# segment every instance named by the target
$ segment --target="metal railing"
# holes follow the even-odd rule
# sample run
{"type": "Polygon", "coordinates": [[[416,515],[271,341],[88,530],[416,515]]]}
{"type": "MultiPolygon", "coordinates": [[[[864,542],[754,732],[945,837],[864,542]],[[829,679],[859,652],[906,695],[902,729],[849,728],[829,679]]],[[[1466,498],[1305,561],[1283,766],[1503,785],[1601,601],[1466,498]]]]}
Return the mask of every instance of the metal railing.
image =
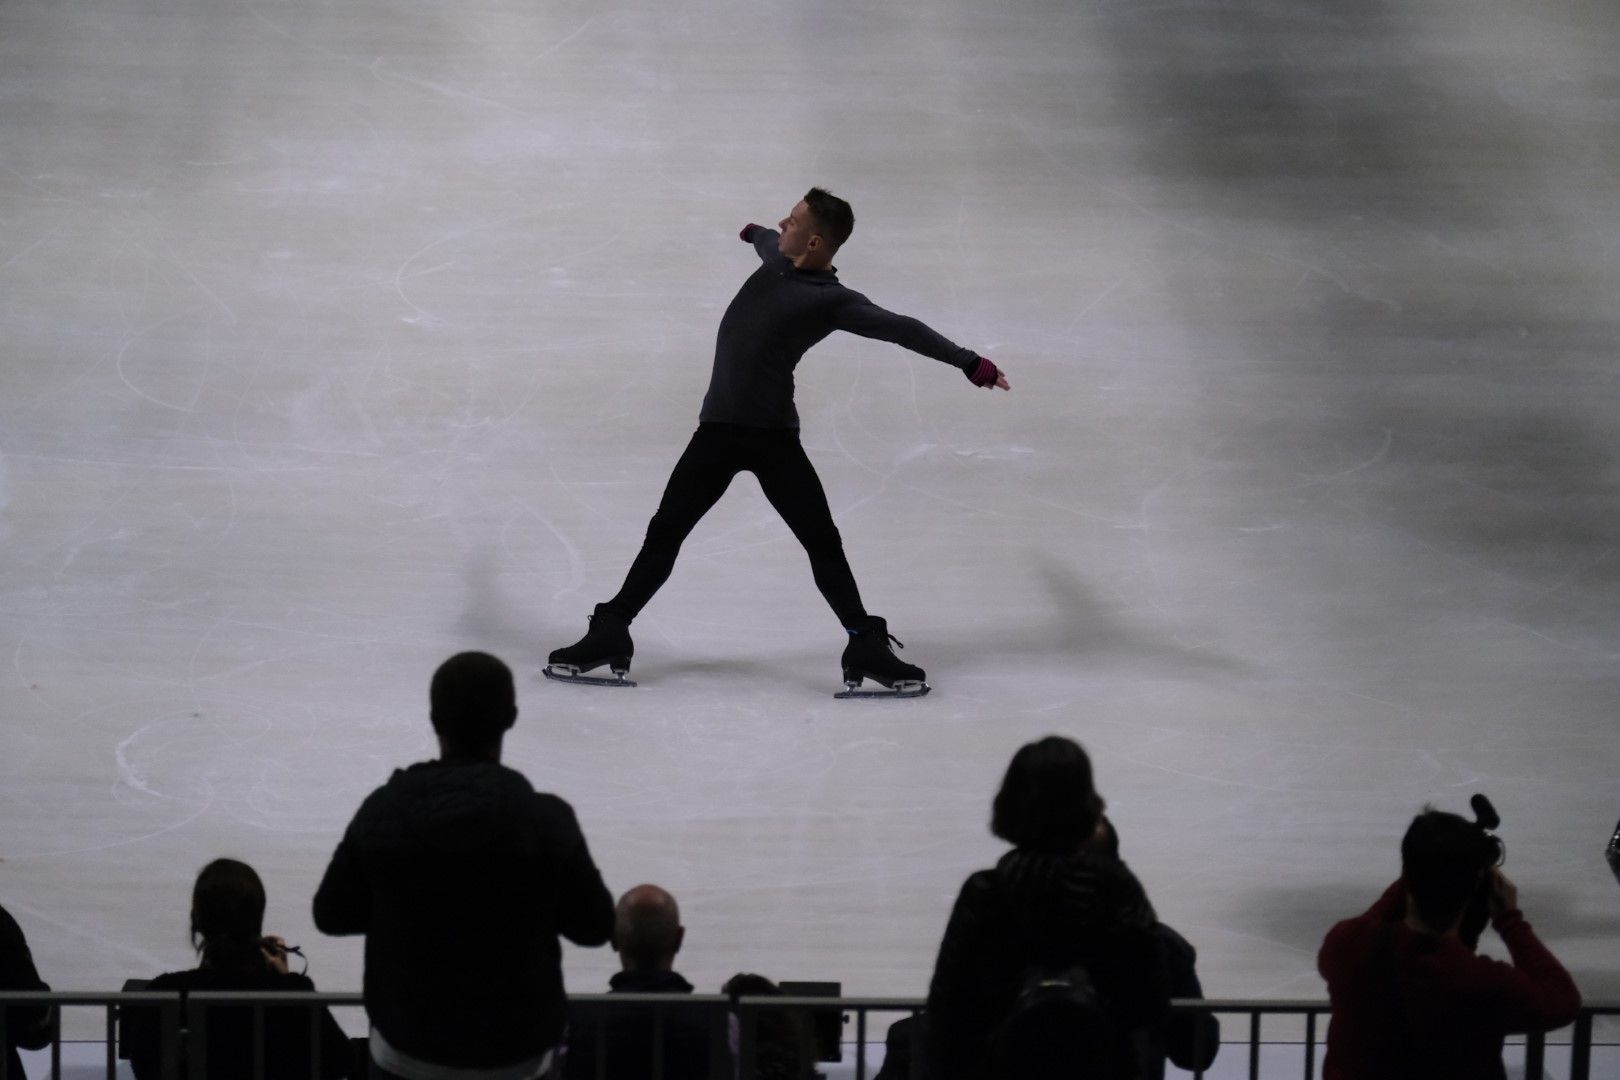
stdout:
{"type": "MultiPolygon", "coordinates": [[[[226,1007],[251,1009],[253,1080],[265,1080],[267,1041],[266,1009],[299,1005],[309,1011],[310,1076],[321,1076],[322,1019],[326,1008],[363,1006],[362,994],[320,992],[130,991],[106,993],[0,991],[0,1048],[8,1044],[8,1006],[49,1008],[51,1076],[62,1075],[62,1010],[99,1008],[103,1013],[105,1076],[115,1078],[120,1057],[120,1013],[134,1007],[157,1009],[162,1080],[206,1080],[205,1054],[184,1052],[187,1046],[206,1047],[209,1011],[226,1007]]],[[[711,1080],[753,1078],[759,1049],[759,1020],[767,1014],[789,1011],[802,1015],[834,1012],[846,1022],[854,1014],[854,1080],[867,1080],[872,1015],[922,1013],[925,1003],[922,998],[868,997],[729,996],[694,994],[580,994],[569,997],[571,1022],[595,1026],[594,1076],[607,1076],[607,1023],[640,1008],[651,1012],[649,1080],[662,1080],[672,1012],[702,1017],[708,1040],[711,1080]]],[[[1330,1006],[1323,1000],[1222,999],[1173,1001],[1174,1013],[1244,1017],[1248,1023],[1242,1039],[1223,1038],[1222,1046],[1231,1050],[1247,1045],[1247,1076],[1260,1080],[1261,1046],[1298,1045],[1304,1055],[1297,1076],[1314,1080],[1330,1006]],[[1293,1016],[1303,1020],[1303,1037],[1265,1040],[1262,1019],[1293,1016]]],[[[1523,1036],[1526,1078],[1543,1078],[1548,1041],[1568,1046],[1570,1080],[1591,1080],[1595,1025],[1599,1018],[1620,1017],[1620,1000],[1585,1003],[1573,1025],[1556,1033],[1523,1036]]],[[[0,1080],[21,1080],[9,1076],[7,1055],[0,1052],[0,1080]]]]}

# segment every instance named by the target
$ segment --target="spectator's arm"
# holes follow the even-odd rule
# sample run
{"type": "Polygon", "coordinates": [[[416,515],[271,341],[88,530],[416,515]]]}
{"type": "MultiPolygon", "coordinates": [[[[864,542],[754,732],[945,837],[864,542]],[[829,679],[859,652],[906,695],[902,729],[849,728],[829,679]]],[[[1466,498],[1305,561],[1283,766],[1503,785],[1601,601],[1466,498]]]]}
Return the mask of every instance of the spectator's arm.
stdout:
{"type": "Polygon", "coordinates": [[[323,1008],[320,1028],[321,1034],[320,1056],[321,1060],[321,1077],[325,1080],[336,1080],[356,1074],[353,1049],[348,1037],[332,1015],[330,1010],[323,1008]]]}
{"type": "MultiPolygon", "coordinates": [[[[1209,1013],[1172,1013],[1169,1020],[1166,1040],[1169,1058],[1177,1067],[1187,1071],[1209,1070],[1219,1048],[1220,1028],[1218,1018],[1209,1013]]],[[[1192,945],[1172,928],[1161,923],[1156,926],[1165,964],[1169,991],[1172,999],[1202,1000],[1204,994],[1195,968],[1196,952],[1192,945]]]]}
{"type": "Polygon", "coordinates": [[[561,799],[550,799],[559,818],[555,826],[562,850],[559,878],[558,931],[577,945],[589,947],[605,944],[611,936],[614,924],[614,902],[598,871],[572,808],[561,799]]]}
{"type": "Polygon", "coordinates": [[[1498,961],[1482,960],[1482,978],[1486,984],[1487,1000],[1497,1002],[1501,1029],[1510,1033],[1548,1031],[1573,1023],[1581,1004],[1581,995],[1569,973],[1537,937],[1521,913],[1515,909],[1501,914],[1494,920],[1497,931],[1507,946],[1512,960],[1511,966],[1498,961]]]}
{"type": "Polygon", "coordinates": [[[983,1072],[990,1023],[995,1020],[995,1011],[988,1001],[985,956],[995,948],[991,941],[994,919],[987,909],[990,899],[986,886],[977,874],[964,884],[945,928],[928,995],[922,1057],[926,1074],[933,1080],[968,1080],[983,1072]]]}
{"type": "Polygon", "coordinates": [[[353,824],[336,849],[313,899],[313,920],[318,930],[331,935],[364,934],[370,928],[371,910],[371,892],[353,836],[353,824]]]}

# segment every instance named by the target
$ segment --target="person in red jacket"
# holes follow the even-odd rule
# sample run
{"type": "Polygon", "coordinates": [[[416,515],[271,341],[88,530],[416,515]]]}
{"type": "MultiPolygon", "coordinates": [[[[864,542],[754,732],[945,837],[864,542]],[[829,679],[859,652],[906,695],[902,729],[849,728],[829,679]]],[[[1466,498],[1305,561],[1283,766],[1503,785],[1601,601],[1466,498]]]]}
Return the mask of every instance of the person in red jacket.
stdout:
{"type": "Polygon", "coordinates": [[[1317,965],[1328,986],[1332,1010],[1323,1075],[1326,1080],[1449,1080],[1505,1080],[1502,1050],[1506,1034],[1549,1031],[1572,1023],[1580,1007],[1580,993],[1567,971],[1537,938],[1520,910],[1516,886],[1493,864],[1497,848],[1478,826],[1456,815],[1428,809],[1413,820],[1402,843],[1402,875],[1364,914],[1338,923],[1326,934],[1317,965]],[[1511,964],[1478,956],[1460,933],[1469,904],[1483,889],[1492,925],[1510,952],[1511,964]]]}

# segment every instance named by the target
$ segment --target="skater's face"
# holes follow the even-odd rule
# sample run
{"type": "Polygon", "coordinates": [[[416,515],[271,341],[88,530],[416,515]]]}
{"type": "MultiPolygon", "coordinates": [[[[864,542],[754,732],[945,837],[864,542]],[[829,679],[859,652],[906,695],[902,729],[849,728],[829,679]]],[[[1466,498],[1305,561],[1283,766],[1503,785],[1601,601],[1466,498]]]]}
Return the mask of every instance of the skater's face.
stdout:
{"type": "Polygon", "coordinates": [[[814,231],[815,223],[807,204],[801,200],[779,224],[779,251],[788,258],[796,260],[821,248],[825,242],[823,237],[814,231]]]}

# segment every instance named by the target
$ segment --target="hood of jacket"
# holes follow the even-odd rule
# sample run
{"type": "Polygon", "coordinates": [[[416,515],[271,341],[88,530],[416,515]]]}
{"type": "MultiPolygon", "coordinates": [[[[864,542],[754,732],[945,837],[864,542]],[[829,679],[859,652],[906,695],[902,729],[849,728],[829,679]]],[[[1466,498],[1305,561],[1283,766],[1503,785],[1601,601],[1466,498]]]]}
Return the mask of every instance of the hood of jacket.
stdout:
{"type": "Polygon", "coordinates": [[[1089,935],[1104,927],[1148,928],[1158,921],[1144,890],[1124,862],[1112,856],[1088,852],[1059,855],[1015,849],[999,859],[994,872],[996,881],[1014,912],[1035,935],[1063,939],[1089,935]]]}
{"type": "Polygon", "coordinates": [[[367,815],[378,827],[398,833],[394,839],[411,848],[449,854],[471,854],[509,845],[513,831],[528,829],[533,819],[534,789],[521,774],[496,762],[450,758],[419,763],[395,772],[377,795],[377,813],[367,815]]]}

